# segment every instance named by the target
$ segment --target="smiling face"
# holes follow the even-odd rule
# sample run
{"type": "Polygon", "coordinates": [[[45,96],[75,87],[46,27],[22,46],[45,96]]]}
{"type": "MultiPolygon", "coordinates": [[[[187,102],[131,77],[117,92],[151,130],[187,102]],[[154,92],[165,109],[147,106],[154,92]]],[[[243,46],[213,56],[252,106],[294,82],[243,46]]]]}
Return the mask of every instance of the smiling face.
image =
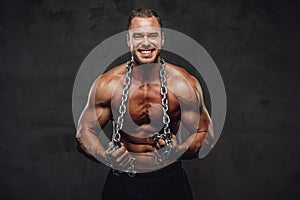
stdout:
{"type": "Polygon", "coordinates": [[[164,36],[161,32],[161,28],[156,18],[153,16],[151,17],[134,17],[131,22],[131,24],[129,28],[129,32],[127,36],[127,42],[134,59],[137,64],[142,64],[158,62],[159,57],[161,48],[164,42],[164,36]]]}

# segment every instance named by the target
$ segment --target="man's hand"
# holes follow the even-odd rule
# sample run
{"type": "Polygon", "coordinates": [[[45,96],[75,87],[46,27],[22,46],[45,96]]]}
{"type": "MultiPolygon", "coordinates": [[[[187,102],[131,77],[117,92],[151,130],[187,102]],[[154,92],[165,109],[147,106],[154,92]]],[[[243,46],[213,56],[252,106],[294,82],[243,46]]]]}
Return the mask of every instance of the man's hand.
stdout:
{"type": "MultiPolygon", "coordinates": [[[[181,156],[188,148],[188,147],[185,143],[181,144],[178,144],[177,141],[176,136],[172,134],[171,140],[172,142],[172,149],[171,154],[169,159],[171,158],[176,159],[176,158],[181,156]]],[[[166,142],[162,139],[157,139],[159,140],[155,143],[155,147],[157,150],[158,152],[161,149],[166,146],[166,142]]]]}
{"type": "MultiPolygon", "coordinates": [[[[121,170],[125,170],[130,166],[130,162],[132,157],[127,150],[124,144],[124,143],[121,142],[121,146],[114,151],[111,155],[111,160],[113,164],[114,168],[121,170]]],[[[113,142],[111,142],[110,141],[109,146],[113,145],[113,142]]]]}

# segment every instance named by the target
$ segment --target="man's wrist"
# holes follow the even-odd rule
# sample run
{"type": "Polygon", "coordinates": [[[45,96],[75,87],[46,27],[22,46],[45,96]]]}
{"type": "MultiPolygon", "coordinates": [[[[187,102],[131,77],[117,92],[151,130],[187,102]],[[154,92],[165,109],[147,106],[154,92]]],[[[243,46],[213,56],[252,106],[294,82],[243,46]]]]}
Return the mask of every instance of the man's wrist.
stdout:
{"type": "Polygon", "coordinates": [[[176,153],[181,154],[185,152],[189,147],[189,145],[185,143],[184,143],[177,145],[177,146],[175,150],[176,150],[176,153]]]}
{"type": "Polygon", "coordinates": [[[106,156],[105,155],[105,150],[102,148],[98,148],[94,151],[93,155],[95,158],[101,162],[105,161],[106,156]]]}

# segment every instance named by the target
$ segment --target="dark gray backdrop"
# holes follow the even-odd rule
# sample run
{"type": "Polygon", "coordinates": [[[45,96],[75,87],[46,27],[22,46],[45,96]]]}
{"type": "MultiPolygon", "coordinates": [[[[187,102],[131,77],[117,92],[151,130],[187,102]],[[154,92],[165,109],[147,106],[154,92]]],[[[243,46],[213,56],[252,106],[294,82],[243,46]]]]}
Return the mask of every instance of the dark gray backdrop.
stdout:
{"type": "Polygon", "coordinates": [[[184,163],[196,199],[300,199],[300,168],[299,153],[300,149],[299,120],[299,91],[298,87],[299,65],[299,3],[295,1],[200,0],[122,1],[108,1],[27,0],[25,1],[1,1],[0,19],[1,107],[1,129],[0,140],[1,166],[0,170],[1,190],[1,199],[99,199],[108,168],[89,160],[77,151],[74,143],[75,129],[72,116],[71,103],[72,88],[76,73],[85,56],[98,44],[107,38],[125,29],[127,16],[130,10],[142,6],[153,9],[160,13],[165,27],[185,33],[199,42],[210,54],[219,68],[225,84],[228,100],[228,111],[225,126],[219,141],[211,153],[205,159],[188,161],[184,163]]]}

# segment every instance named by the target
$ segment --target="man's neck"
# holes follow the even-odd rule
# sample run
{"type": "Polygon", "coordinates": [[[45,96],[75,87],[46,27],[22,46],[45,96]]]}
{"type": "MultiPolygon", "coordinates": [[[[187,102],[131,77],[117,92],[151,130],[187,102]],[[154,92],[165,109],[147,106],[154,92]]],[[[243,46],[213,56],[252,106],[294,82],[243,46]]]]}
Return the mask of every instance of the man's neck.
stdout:
{"type": "Polygon", "coordinates": [[[133,66],[131,79],[143,83],[151,82],[155,82],[160,81],[159,78],[160,78],[159,75],[161,67],[161,63],[159,58],[158,57],[158,62],[152,63],[148,63],[139,65],[138,66],[134,60],[133,62],[133,66]]]}

